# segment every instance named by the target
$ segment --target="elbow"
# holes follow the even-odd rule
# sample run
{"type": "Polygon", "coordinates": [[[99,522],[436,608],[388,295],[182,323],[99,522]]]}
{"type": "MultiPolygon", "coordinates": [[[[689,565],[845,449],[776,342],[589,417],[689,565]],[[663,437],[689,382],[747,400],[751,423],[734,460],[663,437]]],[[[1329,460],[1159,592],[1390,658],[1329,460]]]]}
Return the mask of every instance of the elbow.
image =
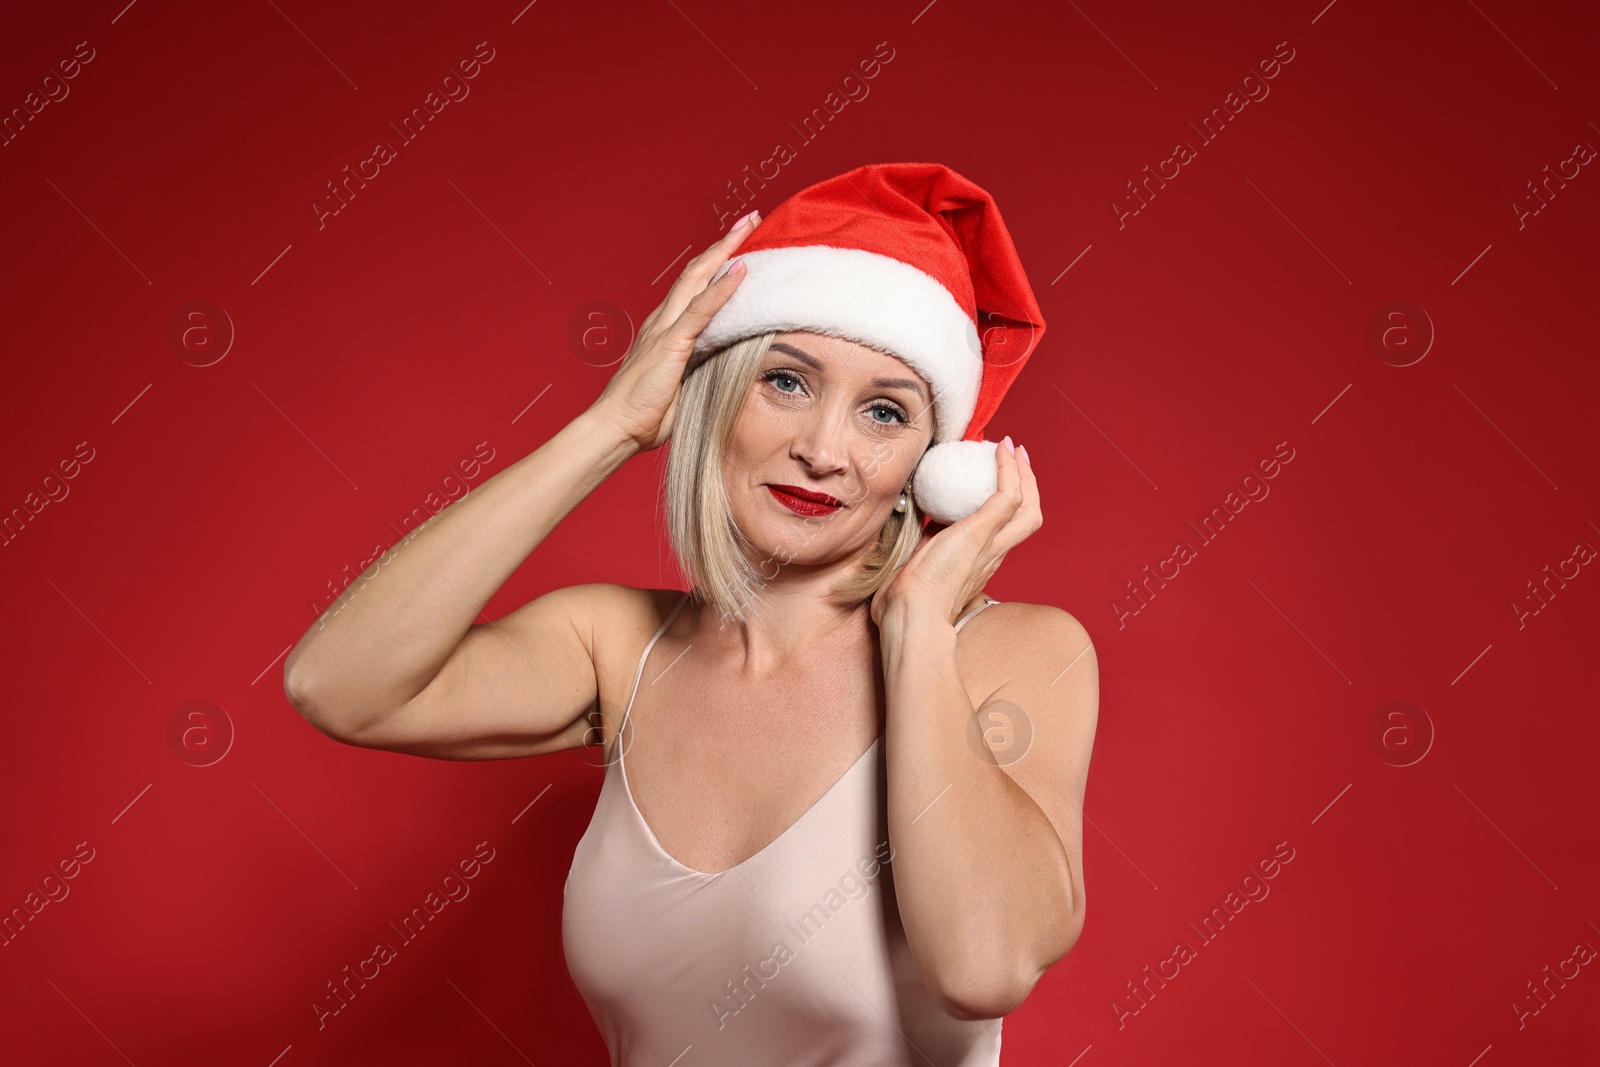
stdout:
{"type": "Polygon", "coordinates": [[[1081,890],[1073,895],[1073,901],[1070,912],[1059,928],[1054,950],[1040,973],[1067,955],[1076,945],[1082,933],[1085,922],[1085,906],[1081,890]]]}
{"type": "Polygon", "coordinates": [[[314,704],[308,687],[303,677],[286,665],[283,674],[283,685],[286,701],[309,722],[317,727],[313,712],[314,704]]]}
{"type": "Polygon", "coordinates": [[[976,1021],[1000,1018],[1017,1009],[1031,990],[1033,983],[1027,983],[1026,988],[1017,982],[971,981],[940,983],[935,990],[935,999],[941,1011],[947,1016],[962,1021],[976,1021]]]}
{"type": "Polygon", "coordinates": [[[323,733],[329,732],[323,724],[317,701],[303,673],[294,671],[291,665],[286,664],[283,675],[283,686],[286,700],[309,723],[323,733]]]}
{"type": "Polygon", "coordinates": [[[302,717],[312,727],[327,738],[345,744],[354,744],[353,735],[337,717],[328,713],[326,706],[315,694],[315,690],[308,685],[303,675],[294,673],[286,667],[284,675],[284,690],[287,701],[302,717]]]}
{"type": "Polygon", "coordinates": [[[1067,955],[1076,945],[1081,935],[1085,920],[1085,910],[1080,896],[1076,901],[1069,915],[1055,930],[1051,947],[1045,952],[1043,965],[1037,968],[1027,986],[1029,991],[1048,969],[1067,955]]]}
{"type": "Polygon", "coordinates": [[[309,702],[308,690],[303,678],[286,664],[283,673],[283,686],[286,699],[296,710],[304,714],[309,702]]]}
{"type": "Polygon", "coordinates": [[[1016,1010],[1030,993],[1043,969],[1025,976],[1009,971],[1003,972],[973,967],[964,974],[946,974],[932,984],[936,1002],[943,1013],[957,1020],[972,1021],[1000,1018],[1016,1010]]]}
{"type": "Polygon", "coordinates": [[[1080,903],[1065,923],[1058,927],[1053,945],[1046,953],[1042,963],[1035,962],[1004,975],[982,975],[974,973],[936,983],[934,991],[935,998],[943,1014],[962,1021],[973,1021],[1000,1018],[1019,1009],[1048,969],[1065,956],[1075,947],[1084,926],[1084,910],[1080,903]]]}

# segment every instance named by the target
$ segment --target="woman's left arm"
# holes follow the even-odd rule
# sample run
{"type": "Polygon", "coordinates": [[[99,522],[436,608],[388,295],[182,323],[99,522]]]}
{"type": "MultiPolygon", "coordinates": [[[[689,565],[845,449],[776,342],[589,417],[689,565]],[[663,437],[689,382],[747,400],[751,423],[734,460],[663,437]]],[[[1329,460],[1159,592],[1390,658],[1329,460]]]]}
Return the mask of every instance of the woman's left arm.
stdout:
{"type": "Polygon", "coordinates": [[[969,637],[961,657],[971,676],[963,679],[952,619],[998,568],[1008,551],[1043,526],[1038,487],[1025,451],[1013,453],[1008,437],[996,451],[997,490],[977,512],[929,536],[874,600],[887,697],[885,740],[893,885],[903,927],[916,963],[947,1014],[963,1019],[996,1018],[1018,1008],[1045,971],[1073,947],[1083,926],[1082,808],[1098,710],[1098,667],[1089,635],[1070,613],[1046,605],[1016,604],[990,609],[995,618],[969,637]],[[974,710],[967,682],[975,692],[988,694],[974,710]]]}
{"type": "Polygon", "coordinates": [[[1098,708],[1098,665],[1086,631],[1069,613],[1053,607],[1023,603],[988,610],[1008,614],[991,622],[975,652],[1005,657],[995,674],[1004,679],[976,711],[957,666],[956,631],[940,610],[909,605],[887,611],[879,627],[887,697],[886,748],[889,832],[896,899],[911,951],[947,1014],[968,1019],[999,1017],[1017,1009],[1046,970],[1073,948],[1084,923],[1081,810],[1098,708]]]}

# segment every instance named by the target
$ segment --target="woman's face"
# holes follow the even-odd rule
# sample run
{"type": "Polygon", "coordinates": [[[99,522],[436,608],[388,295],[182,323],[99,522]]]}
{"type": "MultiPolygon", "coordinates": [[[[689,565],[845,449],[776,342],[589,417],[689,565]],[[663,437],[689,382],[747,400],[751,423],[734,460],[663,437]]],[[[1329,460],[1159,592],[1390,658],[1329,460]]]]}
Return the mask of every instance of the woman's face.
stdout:
{"type": "MultiPolygon", "coordinates": [[[[776,333],[733,429],[724,457],[724,474],[735,522],[764,560],[809,565],[855,555],[872,546],[934,434],[931,394],[927,383],[902,360],[853,341],[802,331],[776,333]],[[842,506],[819,506],[797,499],[781,487],[828,495],[842,506]]],[[[763,575],[776,573],[768,563],[763,575]]]]}

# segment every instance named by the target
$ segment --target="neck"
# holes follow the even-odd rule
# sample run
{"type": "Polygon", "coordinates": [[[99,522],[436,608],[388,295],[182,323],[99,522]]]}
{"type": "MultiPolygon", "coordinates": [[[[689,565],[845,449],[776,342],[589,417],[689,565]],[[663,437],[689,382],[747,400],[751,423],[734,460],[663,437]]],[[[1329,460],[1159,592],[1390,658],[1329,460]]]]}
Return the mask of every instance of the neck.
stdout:
{"type": "Polygon", "coordinates": [[[715,610],[699,612],[693,637],[695,643],[750,679],[775,676],[809,663],[858,653],[864,645],[877,653],[877,632],[870,615],[870,601],[844,607],[834,602],[831,591],[843,574],[835,567],[801,567],[791,564],[765,585],[743,623],[721,618],[715,610]]]}

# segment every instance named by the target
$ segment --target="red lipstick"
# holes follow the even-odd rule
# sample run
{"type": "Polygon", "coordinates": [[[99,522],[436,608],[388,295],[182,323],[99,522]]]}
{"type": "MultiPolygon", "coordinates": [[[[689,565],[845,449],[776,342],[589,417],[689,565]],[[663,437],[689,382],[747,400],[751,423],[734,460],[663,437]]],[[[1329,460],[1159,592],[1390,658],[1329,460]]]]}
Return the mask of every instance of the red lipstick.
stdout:
{"type": "Polygon", "coordinates": [[[776,500],[792,511],[803,516],[813,517],[833,514],[845,504],[841,501],[828,495],[789,485],[768,485],[767,487],[776,500]]]}

